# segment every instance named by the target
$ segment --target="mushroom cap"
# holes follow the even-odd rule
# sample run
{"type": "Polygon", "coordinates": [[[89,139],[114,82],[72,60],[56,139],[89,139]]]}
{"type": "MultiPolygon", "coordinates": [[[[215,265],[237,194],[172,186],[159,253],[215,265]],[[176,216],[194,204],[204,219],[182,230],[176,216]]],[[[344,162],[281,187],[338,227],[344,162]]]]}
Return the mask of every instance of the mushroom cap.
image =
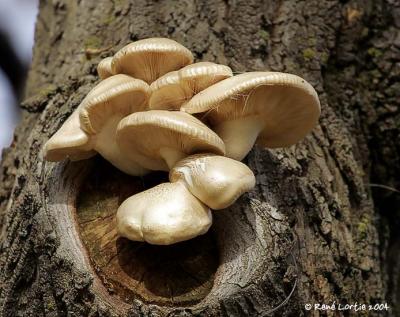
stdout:
{"type": "Polygon", "coordinates": [[[149,100],[149,109],[154,110],[179,110],[180,107],[190,93],[189,89],[181,83],[179,76],[179,71],[172,71],[162,76],[155,81],[150,85],[150,90],[151,94],[149,100]]]}
{"type": "Polygon", "coordinates": [[[183,68],[178,71],[168,73],[153,82],[150,87],[151,95],[149,102],[149,109],[179,110],[180,106],[189,100],[194,95],[208,87],[220,81],[233,75],[231,70],[228,66],[207,62],[200,62],[183,67],[183,68]]]}
{"type": "Polygon", "coordinates": [[[73,161],[86,159],[96,155],[97,152],[92,149],[89,136],[79,128],[79,121],[78,110],[74,110],[76,111],[70,116],[53,136],[48,140],[44,146],[44,158],[48,161],[61,161],[69,157],[73,161]]]}
{"type": "Polygon", "coordinates": [[[160,149],[167,148],[188,155],[203,152],[209,152],[224,155],[225,149],[223,141],[210,129],[200,121],[194,117],[186,113],[180,112],[171,112],[163,110],[150,110],[150,111],[134,113],[121,120],[117,130],[117,142],[123,152],[127,155],[131,155],[132,159],[136,161],[145,168],[153,170],[169,170],[168,166],[162,156],[160,149]]]}
{"type": "Polygon", "coordinates": [[[192,195],[184,185],[180,183],[163,183],[150,189],[137,194],[130,197],[122,203],[117,212],[117,228],[119,235],[135,241],[145,241],[152,244],[163,245],[167,245],[190,239],[207,232],[212,223],[212,216],[209,208],[192,195]]]}
{"type": "Polygon", "coordinates": [[[233,76],[231,68],[225,65],[208,62],[199,62],[194,64],[189,65],[179,70],[179,74],[182,81],[188,83],[195,92],[196,93],[222,80],[233,76]]]}
{"type": "Polygon", "coordinates": [[[250,72],[231,77],[215,84],[195,95],[181,110],[190,113],[198,113],[207,111],[207,117],[213,127],[222,122],[252,116],[258,116],[263,122],[264,127],[258,138],[257,143],[272,148],[292,145],[304,137],[317,123],[320,113],[320,105],[317,93],[311,85],[299,76],[276,72],[250,72]]]}
{"type": "Polygon", "coordinates": [[[122,74],[118,74],[107,78],[93,88],[82,102],[79,113],[81,128],[86,132],[90,134],[95,134],[99,132],[110,117],[116,114],[124,116],[137,111],[141,111],[146,109],[149,95],[149,87],[144,81],[122,74]]]}
{"type": "Polygon", "coordinates": [[[113,73],[124,73],[143,80],[149,84],[161,76],[168,72],[179,69],[193,62],[193,55],[187,48],[173,40],[165,38],[148,38],[131,43],[120,49],[114,56],[112,62],[112,69],[113,73]]]}
{"type": "Polygon", "coordinates": [[[103,79],[107,78],[113,75],[112,69],[111,68],[111,64],[113,57],[106,57],[100,61],[97,67],[97,71],[100,78],[103,79]]]}
{"type": "Polygon", "coordinates": [[[210,154],[197,154],[185,158],[177,163],[169,173],[169,177],[171,182],[183,181],[191,193],[212,209],[217,210],[226,208],[232,204],[244,193],[252,189],[255,185],[255,177],[253,173],[245,164],[227,157],[210,154]]]}

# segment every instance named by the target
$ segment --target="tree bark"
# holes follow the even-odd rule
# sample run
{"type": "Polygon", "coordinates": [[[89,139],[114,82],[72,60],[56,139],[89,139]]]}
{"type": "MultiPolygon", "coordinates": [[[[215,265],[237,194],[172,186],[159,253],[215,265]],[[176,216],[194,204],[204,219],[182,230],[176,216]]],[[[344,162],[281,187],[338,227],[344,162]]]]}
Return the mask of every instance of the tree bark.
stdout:
{"type": "MultiPolygon", "coordinates": [[[[400,187],[400,36],[400,3],[396,0],[339,0],[279,1],[248,0],[174,1],[126,0],[70,1],[41,1],[36,28],[33,64],[29,74],[21,122],[16,131],[11,147],[3,152],[0,174],[0,223],[1,227],[0,280],[0,316],[263,316],[269,314],[278,316],[335,315],[333,311],[304,311],[305,303],[389,303],[389,312],[365,312],[369,315],[399,315],[400,284],[399,194],[392,189],[400,187]],[[155,36],[171,37],[193,51],[198,61],[212,61],[228,65],[236,72],[267,70],[295,73],[303,77],[318,90],[322,106],[320,125],[305,140],[290,148],[274,150],[255,148],[245,160],[257,177],[257,187],[227,210],[216,212],[212,230],[208,235],[167,250],[130,244],[115,239],[99,253],[98,245],[113,229],[107,227],[107,220],[123,197],[142,188],[141,180],[123,176],[100,158],[79,162],[45,163],[41,155],[42,146],[72,112],[98,80],[95,69],[101,58],[112,54],[130,41],[155,36]],[[90,225],[100,217],[105,231],[92,233],[90,225]]],[[[161,180],[164,175],[144,180],[145,186],[161,180]]]]}

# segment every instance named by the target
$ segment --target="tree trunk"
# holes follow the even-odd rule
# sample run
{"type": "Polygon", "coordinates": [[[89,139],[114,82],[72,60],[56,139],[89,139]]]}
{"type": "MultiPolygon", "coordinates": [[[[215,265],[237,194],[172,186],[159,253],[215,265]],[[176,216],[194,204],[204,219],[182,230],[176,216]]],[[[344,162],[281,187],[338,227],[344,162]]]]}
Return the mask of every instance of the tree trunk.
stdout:
{"type": "MultiPolygon", "coordinates": [[[[57,0],[41,2],[37,21],[33,63],[28,79],[22,119],[10,148],[4,151],[0,173],[0,242],[0,316],[254,316],[302,316],[308,314],[304,308],[305,303],[389,303],[389,311],[363,312],[369,315],[400,315],[400,279],[399,194],[392,189],[400,186],[400,32],[400,4],[398,0],[320,0],[298,1],[231,0],[193,1],[119,0],[78,1],[57,0]],[[114,210],[125,196],[161,181],[165,175],[158,174],[142,179],[125,177],[100,158],[79,162],[45,163],[41,155],[42,146],[72,112],[98,80],[95,68],[101,58],[112,54],[130,41],[155,36],[171,37],[192,50],[198,61],[212,61],[228,65],[236,72],[267,70],[295,73],[309,81],[318,91],[322,106],[320,125],[305,140],[290,148],[274,150],[255,148],[245,160],[257,177],[257,188],[226,210],[214,213],[215,219],[211,232],[203,237],[167,248],[132,243],[116,238],[112,224],[114,210]]],[[[355,312],[311,311],[312,315],[351,314],[355,312]]]]}

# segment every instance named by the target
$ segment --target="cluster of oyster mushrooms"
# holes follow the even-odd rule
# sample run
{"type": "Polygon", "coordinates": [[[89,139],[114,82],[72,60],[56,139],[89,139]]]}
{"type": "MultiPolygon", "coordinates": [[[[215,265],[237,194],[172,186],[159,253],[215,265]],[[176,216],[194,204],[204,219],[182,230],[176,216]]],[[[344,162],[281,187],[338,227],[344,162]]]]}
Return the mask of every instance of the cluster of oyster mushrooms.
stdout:
{"type": "Polygon", "coordinates": [[[251,72],[233,76],[230,67],[209,62],[193,63],[193,55],[188,49],[173,40],[162,38],[151,38],[132,43],[124,47],[113,56],[99,62],[98,71],[102,81],[90,91],[79,106],[62,126],[47,142],[44,149],[45,159],[51,161],[88,159],[98,153],[119,169],[128,174],[138,176],[157,170],[169,171],[169,183],[164,183],[130,197],[122,203],[117,212],[117,228],[119,235],[132,240],[165,245],[187,240],[207,232],[212,223],[212,215],[210,209],[217,210],[231,206],[241,194],[255,187],[255,178],[251,170],[241,161],[256,143],[270,148],[290,146],[304,137],[316,125],[320,112],[318,96],[312,86],[300,77],[290,74],[274,72],[251,72]]]}

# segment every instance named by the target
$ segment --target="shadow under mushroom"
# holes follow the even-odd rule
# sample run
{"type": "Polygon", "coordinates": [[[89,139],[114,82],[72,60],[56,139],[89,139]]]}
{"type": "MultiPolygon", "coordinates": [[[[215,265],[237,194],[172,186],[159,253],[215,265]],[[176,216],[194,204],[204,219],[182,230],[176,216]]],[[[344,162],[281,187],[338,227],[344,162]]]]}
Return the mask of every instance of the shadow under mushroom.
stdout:
{"type": "Polygon", "coordinates": [[[94,159],[94,165],[79,191],[77,202],[77,221],[80,231],[81,238],[88,251],[91,262],[110,293],[116,293],[125,301],[129,303],[135,298],[141,298],[147,302],[165,305],[192,305],[202,300],[210,291],[213,285],[214,276],[219,264],[218,250],[214,235],[211,231],[206,234],[191,240],[168,246],[158,246],[140,242],[134,242],[124,238],[119,238],[115,229],[115,214],[122,201],[132,195],[163,182],[168,179],[168,174],[163,172],[155,172],[140,178],[129,176],[117,170],[103,159],[99,157],[94,159]]]}

